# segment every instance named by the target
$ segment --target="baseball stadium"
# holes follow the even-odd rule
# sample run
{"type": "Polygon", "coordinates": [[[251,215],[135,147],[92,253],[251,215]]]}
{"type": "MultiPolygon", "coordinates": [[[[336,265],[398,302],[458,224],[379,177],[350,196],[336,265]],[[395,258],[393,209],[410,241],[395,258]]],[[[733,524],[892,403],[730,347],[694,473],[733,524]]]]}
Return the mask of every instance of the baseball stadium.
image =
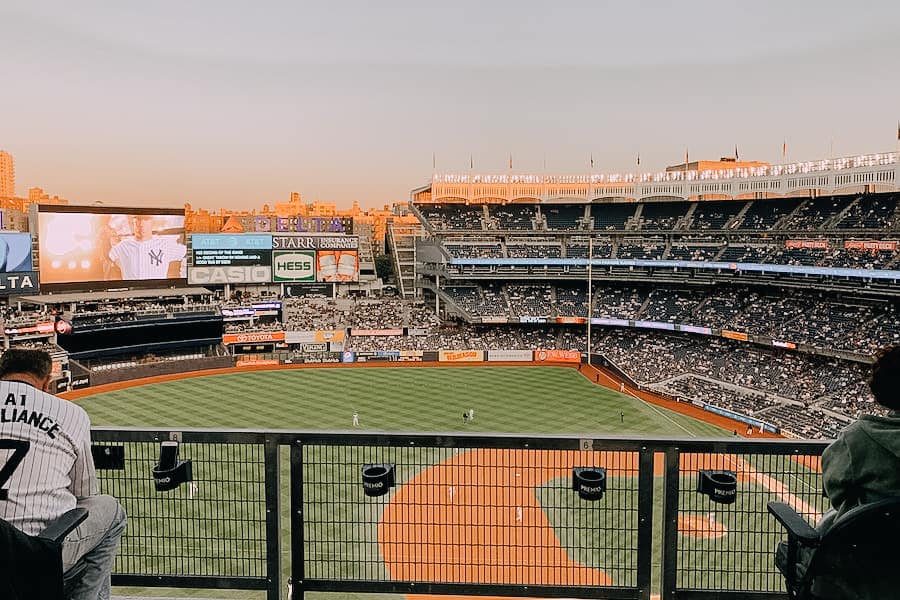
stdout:
{"type": "Polygon", "coordinates": [[[5,346],[47,350],[54,360],[53,392],[84,407],[92,421],[93,456],[103,492],[118,497],[129,517],[112,576],[117,597],[228,599],[530,597],[635,599],[788,598],[783,577],[775,565],[775,547],[788,536],[768,504],[781,502],[813,526],[831,505],[823,493],[820,457],[830,438],[862,414],[880,413],[866,383],[878,350],[899,343],[900,162],[895,152],[776,165],[723,161],[686,163],[663,173],[599,174],[433,174],[378,236],[373,225],[348,218],[248,215],[202,224],[187,211],[149,208],[34,205],[25,231],[1,234],[12,271],[1,273],[5,346]]]}

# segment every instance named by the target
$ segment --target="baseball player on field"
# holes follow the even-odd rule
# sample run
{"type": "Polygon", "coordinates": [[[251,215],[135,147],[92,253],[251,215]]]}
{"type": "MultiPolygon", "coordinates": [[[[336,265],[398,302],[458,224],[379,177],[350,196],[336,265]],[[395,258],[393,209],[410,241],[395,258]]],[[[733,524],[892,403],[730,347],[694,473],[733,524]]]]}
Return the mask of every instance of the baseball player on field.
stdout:
{"type": "Polygon", "coordinates": [[[134,237],[125,238],[109,250],[109,258],[120,268],[122,280],[166,279],[170,277],[178,277],[180,273],[181,263],[186,254],[186,247],[178,242],[177,238],[169,236],[155,236],[153,229],[153,217],[149,215],[130,215],[129,220],[134,237]],[[179,273],[172,273],[169,266],[177,261],[179,273]]]}
{"type": "Polygon", "coordinates": [[[81,407],[47,393],[51,381],[52,359],[44,351],[10,349],[0,356],[0,468],[0,517],[26,534],[34,535],[43,530],[47,523],[73,508],[84,507],[90,514],[64,541],[62,551],[66,597],[70,600],[107,600],[110,596],[110,575],[121,535],[126,525],[126,515],[118,501],[110,495],[99,495],[91,448],[89,416],[81,407]]]}

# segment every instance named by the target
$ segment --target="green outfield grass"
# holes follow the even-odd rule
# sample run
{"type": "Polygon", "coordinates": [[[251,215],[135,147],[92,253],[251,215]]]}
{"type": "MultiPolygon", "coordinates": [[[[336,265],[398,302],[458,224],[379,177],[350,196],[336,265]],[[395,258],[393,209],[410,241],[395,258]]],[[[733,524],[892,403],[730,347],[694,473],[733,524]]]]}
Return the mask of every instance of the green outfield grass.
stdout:
{"type": "MultiPolygon", "coordinates": [[[[409,368],[307,369],[251,372],[191,378],[95,395],[78,401],[89,413],[94,425],[118,426],[349,430],[353,411],[360,413],[360,431],[517,433],[729,437],[732,433],[593,384],[569,367],[409,368]],[[475,422],[464,424],[461,413],[474,407],[475,422]]],[[[236,464],[226,448],[201,455],[185,450],[194,460],[195,479],[201,488],[197,498],[190,500],[183,488],[148,505],[142,498],[156,498],[149,478],[133,495],[139,506],[128,530],[129,565],[141,567],[139,556],[146,552],[160,572],[200,572],[211,567],[233,575],[243,574],[240,561],[206,560],[202,556],[252,556],[261,549],[263,515],[258,505],[236,502],[245,494],[234,481],[258,478],[236,464]],[[200,521],[212,540],[195,549],[172,528],[200,521]],[[171,547],[173,556],[199,554],[193,562],[159,556],[171,547]]],[[[321,562],[310,566],[328,571],[328,560],[335,560],[334,574],[349,577],[385,576],[377,540],[377,527],[386,498],[359,508],[358,465],[393,458],[405,466],[398,474],[398,486],[427,467],[449,458],[448,449],[418,449],[414,456],[397,449],[358,449],[329,447],[307,448],[304,455],[309,464],[304,473],[308,498],[323,501],[307,514],[307,552],[321,562]],[[308,483],[317,479],[336,482],[327,490],[308,483]],[[341,557],[366,560],[357,565],[341,562],[341,557]]],[[[609,552],[588,550],[596,544],[566,524],[572,513],[564,508],[573,501],[565,480],[542,485],[537,495],[571,557],[594,567],[622,562],[609,552]]],[[[189,597],[262,598],[260,593],[183,590],[126,590],[118,592],[189,597]]],[[[604,543],[607,548],[633,545],[634,533],[598,513],[599,528],[612,534],[604,543]]],[[[138,450],[143,459],[129,462],[129,470],[147,472],[155,449],[149,444],[138,450]]],[[[744,535],[716,541],[685,541],[687,550],[699,543],[713,552],[724,543],[748,543],[744,535]]],[[[763,513],[766,494],[751,494],[740,512],[763,513]]],[[[282,493],[283,537],[287,540],[288,499],[286,486],[282,493]]],[[[124,493],[121,482],[107,480],[104,491],[124,493]]],[[[751,571],[769,570],[754,558],[751,571]]],[[[287,481],[287,460],[282,461],[282,481],[287,481]]],[[[250,486],[258,500],[261,488],[259,483],[250,486]]],[[[367,598],[372,595],[344,594],[340,597],[367,598]]],[[[285,547],[283,568],[288,569],[288,551],[285,547]]],[[[662,492],[657,484],[657,505],[662,492]]]]}
{"type": "Polygon", "coordinates": [[[118,425],[172,427],[255,428],[334,430],[351,429],[353,411],[358,411],[362,430],[417,432],[507,432],[559,434],[633,434],[719,436],[728,434],[720,428],[649,405],[628,396],[594,385],[571,368],[556,367],[412,368],[399,367],[372,369],[306,369],[252,372],[200,377],[137,387],[98,395],[78,401],[90,414],[93,425],[118,425]],[[464,425],[461,414],[472,407],[476,410],[474,423],[464,425]]]}

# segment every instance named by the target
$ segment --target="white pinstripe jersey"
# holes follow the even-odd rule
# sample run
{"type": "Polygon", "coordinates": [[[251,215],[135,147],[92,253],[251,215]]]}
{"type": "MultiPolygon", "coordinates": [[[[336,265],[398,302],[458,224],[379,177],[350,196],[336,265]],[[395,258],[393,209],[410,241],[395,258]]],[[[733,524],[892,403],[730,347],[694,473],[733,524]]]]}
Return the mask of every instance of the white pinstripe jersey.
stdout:
{"type": "Polygon", "coordinates": [[[186,254],[186,247],[182,244],[178,243],[176,238],[171,236],[158,236],[145,241],[138,241],[132,238],[128,238],[111,248],[109,254],[110,259],[119,265],[124,280],[162,279],[167,277],[170,263],[184,258],[186,254]]]}
{"type": "Polygon", "coordinates": [[[0,382],[0,484],[0,517],[27,534],[34,535],[40,532],[48,522],[76,506],[76,498],[98,494],[96,474],[91,453],[90,422],[88,415],[81,407],[39,390],[24,382],[4,380],[0,382]]]}

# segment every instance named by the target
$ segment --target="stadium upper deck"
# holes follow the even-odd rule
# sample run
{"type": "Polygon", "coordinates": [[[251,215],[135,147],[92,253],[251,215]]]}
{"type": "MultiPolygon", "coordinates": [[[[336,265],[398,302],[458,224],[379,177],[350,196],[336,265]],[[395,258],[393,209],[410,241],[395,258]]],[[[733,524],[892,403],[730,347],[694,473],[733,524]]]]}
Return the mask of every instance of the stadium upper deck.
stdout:
{"type": "Polygon", "coordinates": [[[900,186],[898,152],[783,165],[673,171],[655,174],[597,175],[435,175],[430,185],[412,191],[411,206],[431,238],[419,244],[420,275],[439,275],[451,279],[585,279],[590,243],[594,278],[628,280],[701,278],[732,281],[736,278],[773,286],[786,279],[807,287],[857,289],[883,295],[897,295],[900,278],[900,186]]]}
{"type": "Polygon", "coordinates": [[[653,173],[549,175],[540,174],[434,174],[430,184],[412,191],[413,203],[472,203],[561,202],[669,199],[691,200],[706,199],[751,199],[792,196],[837,195],[900,190],[900,164],[897,151],[832,159],[827,159],[778,165],[728,169],[672,171],[653,173]]]}

